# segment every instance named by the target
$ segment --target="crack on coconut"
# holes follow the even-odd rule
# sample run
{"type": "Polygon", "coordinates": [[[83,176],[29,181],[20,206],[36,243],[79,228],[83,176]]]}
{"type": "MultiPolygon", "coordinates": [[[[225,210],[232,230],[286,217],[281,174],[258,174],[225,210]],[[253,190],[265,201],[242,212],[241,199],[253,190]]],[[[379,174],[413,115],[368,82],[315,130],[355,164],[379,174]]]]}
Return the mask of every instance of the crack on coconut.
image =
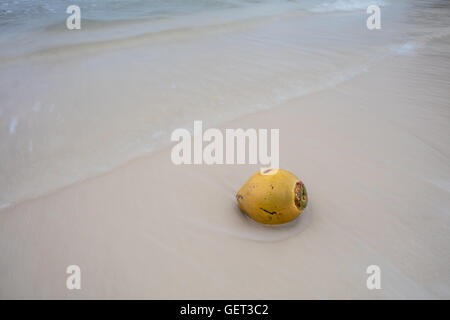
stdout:
{"type": "Polygon", "coordinates": [[[273,215],[277,213],[276,211],[271,212],[263,208],[259,208],[265,212],[269,213],[269,214],[273,215]]]}

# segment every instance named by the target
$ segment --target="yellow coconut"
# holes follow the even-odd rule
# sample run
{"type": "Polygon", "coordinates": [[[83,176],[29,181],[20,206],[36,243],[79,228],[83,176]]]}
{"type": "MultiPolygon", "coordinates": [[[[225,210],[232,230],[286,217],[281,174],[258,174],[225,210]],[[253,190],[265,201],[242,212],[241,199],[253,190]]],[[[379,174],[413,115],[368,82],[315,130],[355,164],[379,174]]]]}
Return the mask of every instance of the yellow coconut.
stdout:
{"type": "Polygon", "coordinates": [[[238,192],[236,196],[238,203],[240,209],[255,220],[261,223],[274,225],[287,223],[298,217],[306,207],[308,201],[306,189],[302,181],[296,176],[288,171],[280,169],[269,169],[262,172],[258,172],[251,177],[238,192]]]}

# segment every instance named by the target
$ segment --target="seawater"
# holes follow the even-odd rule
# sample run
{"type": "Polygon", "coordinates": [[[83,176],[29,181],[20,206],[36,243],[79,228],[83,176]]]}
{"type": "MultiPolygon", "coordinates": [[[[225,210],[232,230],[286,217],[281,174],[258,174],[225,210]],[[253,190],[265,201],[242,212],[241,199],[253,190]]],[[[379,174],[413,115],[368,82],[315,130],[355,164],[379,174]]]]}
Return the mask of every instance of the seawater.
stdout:
{"type": "Polygon", "coordinates": [[[7,0],[0,3],[0,208],[51,192],[59,188],[112,169],[136,157],[151,153],[170,144],[170,131],[180,127],[191,129],[194,120],[202,120],[206,126],[214,126],[250,113],[272,108],[289,99],[326,89],[375,68],[378,63],[390,55],[412,55],[432,39],[447,39],[449,35],[449,4],[445,1],[369,1],[361,0],[299,1],[242,1],[235,0],[197,1],[77,0],[82,12],[82,30],[68,31],[65,25],[66,9],[73,1],[7,0]],[[370,31],[366,29],[366,7],[371,4],[380,4],[382,12],[382,30],[370,31]]]}

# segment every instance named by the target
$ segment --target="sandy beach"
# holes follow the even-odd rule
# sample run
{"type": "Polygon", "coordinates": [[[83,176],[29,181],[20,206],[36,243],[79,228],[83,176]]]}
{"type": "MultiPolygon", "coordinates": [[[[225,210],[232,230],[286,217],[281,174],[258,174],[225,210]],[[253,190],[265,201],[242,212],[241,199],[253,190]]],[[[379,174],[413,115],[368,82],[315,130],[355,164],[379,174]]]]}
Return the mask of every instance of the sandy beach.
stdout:
{"type": "MultiPolygon", "coordinates": [[[[403,93],[420,89],[438,76],[447,77],[449,70],[436,70],[431,78],[413,72],[418,58],[413,57],[401,62],[395,59],[378,66],[377,70],[329,90],[291,101],[273,110],[259,113],[225,124],[227,128],[282,127],[280,139],[281,165],[302,177],[310,190],[310,205],[295,224],[279,228],[264,227],[252,222],[239,211],[233,196],[247,178],[258,169],[254,166],[174,166],[170,160],[170,147],[151,156],[138,159],[105,175],[87,180],[44,197],[23,203],[1,213],[1,297],[31,298],[298,298],[447,298],[450,291],[449,265],[450,253],[449,213],[449,126],[441,118],[442,112],[448,112],[448,101],[431,105],[425,103],[432,92],[425,93],[413,103],[403,93]],[[68,291],[65,286],[65,267],[77,263],[83,271],[83,288],[78,292],[68,291]],[[366,267],[372,264],[380,265],[383,276],[382,290],[369,291],[366,287],[366,267]],[[403,79],[399,91],[387,96],[381,93],[391,84],[377,79],[396,79],[396,75],[403,79]],[[389,72],[390,63],[400,63],[412,73],[407,77],[389,72]]],[[[438,86],[434,90],[447,90],[438,86]]]]}
{"type": "MultiPolygon", "coordinates": [[[[364,68],[342,79],[319,86],[315,84],[307,94],[293,95],[268,108],[250,109],[235,117],[231,116],[235,110],[230,102],[230,114],[214,120],[197,109],[159,134],[161,138],[156,147],[146,154],[135,153],[109,165],[106,170],[77,179],[73,177],[53,183],[53,173],[84,166],[94,158],[72,158],[71,143],[61,152],[72,161],[59,166],[65,158],[54,152],[55,167],[50,167],[46,157],[35,166],[48,169],[49,189],[41,194],[33,193],[40,188],[24,188],[8,170],[17,166],[29,167],[26,156],[3,162],[2,169],[6,182],[1,182],[5,203],[7,195],[16,200],[0,211],[0,298],[77,299],[448,299],[450,295],[450,62],[450,32],[422,38],[412,47],[404,45],[379,57],[366,56],[364,68]],[[259,170],[259,165],[175,165],[171,160],[170,130],[181,123],[191,123],[191,119],[210,119],[207,125],[219,128],[280,128],[280,167],[298,175],[308,188],[309,204],[300,217],[288,225],[273,227],[258,224],[242,213],[237,206],[235,194],[251,175],[259,170]],[[82,275],[82,290],[68,290],[66,286],[66,267],[78,264],[82,275]],[[381,290],[368,290],[366,268],[377,264],[381,271],[381,290]],[[19,202],[19,196],[30,196],[19,202]]],[[[78,154],[95,153],[97,140],[106,143],[122,134],[122,123],[112,115],[99,125],[97,136],[89,140],[91,125],[80,108],[79,120],[74,112],[74,121],[86,121],[86,132],[81,128],[76,129],[83,142],[78,154]]],[[[102,93],[112,82],[117,90],[103,99],[86,86],[77,103],[95,100],[99,106],[113,105],[120,94],[118,83],[138,83],[136,77],[100,82],[97,88],[102,93]]],[[[112,49],[106,44],[106,52],[89,60],[92,66],[102,60],[109,67],[122,51],[132,50],[139,58],[148,40],[139,38],[112,49]]],[[[89,67],[75,60],[77,53],[54,53],[34,67],[68,65],[67,72],[89,67]]],[[[163,119],[183,114],[183,95],[163,100],[158,91],[151,102],[167,102],[179,107],[156,112],[154,126],[164,128],[163,119]]],[[[232,102],[241,103],[253,102],[254,95],[240,95],[257,89],[249,85],[239,91],[225,80],[215,95],[234,93],[232,102]]],[[[264,83],[277,80],[288,60],[277,65],[270,65],[255,85],[262,95],[265,90],[264,83]]],[[[118,104],[128,100],[139,105],[148,97],[131,88],[118,104]]],[[[34,186],[45,186],[41,176],[23,171],[21,183],[29,177],[34,186]]],[[[6,94],[6,80],[2,77],[5,110],[16,101],[26,101],[6,94]]],[[[175,45],[168,40],[163,46],[185,46],[188,55],[196,43],[188,39],[175,45]]],[[[187,95],[202,79],[199,74],[190,74],[194,86],[184,88],[187,95]]],[[[21,63],[8,61],[2,70],[25,68],[21,63]]],[[[1,148],[12,152],[12,142],[3,142],[1,148]]],[[[229,38],[236,31],[227,29],[219,31],[229,38]]],[[[301,70],[310,71],[304,55],[301,70]]],[[[4,128],[10,128],[10,119],[3,116],[4,128]]],[[[140,112],[142,123],[153,117],[140,112]]],[[[106,149],[105,158],[118,151],[106,149]]],[[[68,92],[65,83],[60,83],[61,92],[68,92]]],[[[236,60],[222,61],[231,68],[236,60]]],[[[101,79],[111,76],[106,67],[101,79]]],[[[138,63],[132,70],[140,76],[138,63]]],[[[154,59],[165,51],[154,51],[154,59]]],[[[186,100],[186,109],[195,102],[186,100]]],[[[63,105],[62,96],[53,95],[63,105]]],[[[258,20],[255,28],[266,25],[258,20]]],[[[161,43],[149,47],[158,50],[161,43]]],[[[51,78],[54,84],[62,77],[51,78]]],[[[185,77],[180,64],[180,77],[185,77]]],[[[283,51],[287,59],[291,52],[283,51]]],[[[145,85],[157,84],[149,80],[145,85]]]]}

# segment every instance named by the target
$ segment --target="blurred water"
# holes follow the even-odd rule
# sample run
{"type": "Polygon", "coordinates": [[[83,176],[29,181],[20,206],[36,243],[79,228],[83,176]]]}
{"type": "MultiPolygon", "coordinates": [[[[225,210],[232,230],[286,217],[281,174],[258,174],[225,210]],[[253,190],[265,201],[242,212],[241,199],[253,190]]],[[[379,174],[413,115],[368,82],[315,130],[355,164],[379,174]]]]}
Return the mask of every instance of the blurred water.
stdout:
{"type": "Polygon", "coordinates": [[[24,53],[58,45],[102,41],[170,30],[206,25],[213,25],[247,20],[259,17],[266,17],[289,12],[301,11],[312,13],[319,13],[363,11],[371,4],[388,5],[387,0],[210,0],[80,0],[75,2],[71,0],[2,0],[0,4],[0,57],[5,56],[11,57],[24,53]],[[72,33],[68,36],[65,21],[68,16],[65,9],[72,4],[79,5],[81,12],[83,33],[72,33]],[[40,37],[40,41],[35,40],[40,37]]]}
{"type": "Polygon", "coordinates": [[[77,3],[82,9],[82,30],[69,31],[65,28],[66,8],[73,1],[8,0],[0,2],[0,145],[0,208],[27,198],[39,196],[63,186],[109,170],[131,159],[154,151],[168,144],[171,130],[178,127],[191,127],[194,120],[203,120],[208,127],[260,110],[272,108],[289,99],[334,86],[374,67],[380,61],[390,55],[413,55],[430,40],[450,36],[448,1],[378,1],[382,6],[382,31],[369,31],[366,27],[366,6],[375,2],[366,0],[292,1],[285,0],[241,1],[167,1],[111,0],[103,1],[81,0],[77,3]]]}
{"type": "Polygon", "coordinates": [[[269,10],[272,14],[274,10],[283,10],[301,9],[316,12],[348,11],[365,9],[370,4],[386,5],[387,1],[383,0],[79,0],[75,1],[71,0],[2,0],[0,4],[0,22],[4,32],[6,27],[26,26],[28,28],[36,28],[64,21],[67,16],[66,11],[67,6],[75,4],[79,6],[85,19],[104,21],[171,18],[194,13],[203,12],[219,11],[225,9],[236,9],[251,8],[253,11],[248,11],[248,15],[257,14],[259,10],[269,10]]]}

